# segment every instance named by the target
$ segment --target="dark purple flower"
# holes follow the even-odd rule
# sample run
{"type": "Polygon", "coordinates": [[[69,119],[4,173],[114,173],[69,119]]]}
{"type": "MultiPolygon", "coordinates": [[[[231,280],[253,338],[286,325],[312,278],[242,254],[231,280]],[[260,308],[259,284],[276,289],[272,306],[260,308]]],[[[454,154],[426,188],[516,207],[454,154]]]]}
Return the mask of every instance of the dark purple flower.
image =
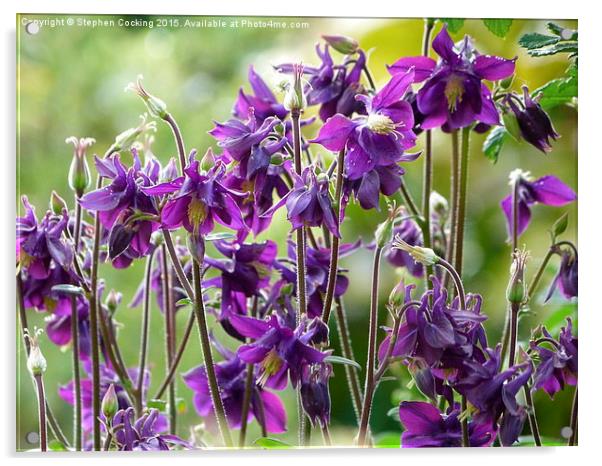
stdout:
{"type": "Polygon", "coordinates": [[[388,68],[391,74],[405,73],[413,67],[416,82],[427,80],[417,94],[417,107],[424,116],[422,129],[429,129],[445,125],[452,130],[468,126],[475,121],[491,125],[499,125],[499,114],[491,97],[491,93],[482,80],[496,81],[514,74],[515,61],[489,55],[481,55],[474,48],[471,40],[468,36],[456,46],[444,26],[431,45],[440,58],[438,63],[425,56],[402,58],[388,68]]]}
{"type": "Polygon", "coordinates": [[[182,447],[185,449],[191,449],[195,447],[175,435],[165,433],[167,426],[165,420],[156,409],[151,409],[134,422],[135,412],[133,408],[126,408],[117,412],[113,418],[112,425],[119,425],[123,427],[116,431],[114,436],[114,440],[117,444],[120,451],[158,451],[169,450],[176,446],[182,447]]]}
{"type": "Polygon", "coordinates": [[[232,315],[230,320],[235,329],[242,335],[254,339],[253,343],[240,346],[237,353],[239,358],[246,363],[258,364],[260,371],[258,383],[274,389],[281,390],[286,387],[288,375],[293,387],[297,387],[302,375],[304,366],[322,362],[327,355],[311,346],[316,335],[321,335],[317,328],[308,329],[305,319],[298,328],[291,328],[283,317],[272,314],[267,320],[262,320],[240,315],[232,315]]]}
{"type": "Polygon", "coordinates": [[[523,100],[521,101],[517,98],[510,97],[506,100],[512,111],[516,117],[522,138],[542,152],[547,153],[551,151],[550,139],[555,140],[561,136],[556,132],[548,115],[537,101],[531,98],[527,87],[523,85],[523,100]],[[516,104],[520,103],[520,107],[516,104]]]}
{"type": "Polygon", "coordinates": [[[378,166],[390,166],[399,162],[414,160],[418,155],[402,155],[404,151],[414,146],[416,137],[412,130],[414,123],[411,105],[402,99],[414,78],[414,71],[396,75],[373,97],[362,95],[355,96],[366,106],[367,115],[357,117],[352,120],[340,114],[334,115],[322,126],[317,137],[312,142],[320,144],[332,151],[346,150],[345,159],[346,176],[351,180],[357,180],[378,166]]]}
{"type": "Polygon", "coordinates": [[[572,335],[572,323],[571,319],[567,319],[567,326],[561,329],[558,341],[554,340],[547,330],[543,328],[543,335],[548,342],[552,342],[552,349],[545,348],[541,343],[532,342],[531,347],[539,356],[540,361],[534,376],[534,389],[544,389],[552,399],[557,392],[562,390],[566,384],[576,386],[578,377],[578,339],[572,335]]]}
{"type": "Polygon", "coordinates": [[[279,103],[273,93],[262,78],[257,74],[252,66],[249,66],[248,79],[254,95],[246,94],[241,87],[239,91],[237,99],[234,105],[233,112],[234,116],[242,120],[248,117],[250,109],[252,108],[255,116],[259,121],[260,126],[268,117],[275,117],[283,121],[289,112],[279,103]]]}
{"type": "MultiPolygon", "coordinates": [[[[551,175],[544,176],[536,180],[532,181],[529,172],[524,172],[517,168],[510,175],[510,184],[518,183],[518,235],[522,234],[528,226],[531,218],[531,212],[530,207],[534,204],[539,203],[551,206],[563,206],[575,200],[576,200],[576,193],[569,187],[556,177],[551,175]]],[[[511,195],[501,200],[501,206],[507,219],[508,231],[511,233],[513,229],[513,196],[511,195]]]]}
{"type": "MultiPolygon", "coordinates": [[[[242,419],[243,402],[245,397],[247,366],[237,355],[222,347],[217,347],[225,359],[214,366],[222,400],[230,428],[235,429],[240,428],[242,419]]],[[[286,412],[283,404],[278,396],[263,388],[257,381],[256,373],[254,375],[248,420],[249,423],[254,417],[260,423],[265,425],[266,430],[271,433],[282,433],[286,431],[286,412]]],[[[183,374],[184,383],[194,391],[193,402],[198,415],[214,420],[214,413],[205,366],[198,366],[183,374]]]]}
{"type": "Polygon", "coordinates": [[[88,193],[81,198],[80,204],[85,208],[99,213],[99,218],[104,228],[108,229],[109,256],[115,267],[120,268],[129,266],[133,259],[145,256],[151,249],[151,234],[159,228],[157,220],[158,210],[154,199],[145,193],[143,189],[157,183],[160,173],[160,166],[155,159],[149,159],[143,169],[136,150],[133,148],[133,166],[129,168],[122,163],[118,154],[114,154],[104,159],[96,158],[96,166],[100,175],[111,180],[110,185],[88,193]]]}
{"type": "MultiPolygon", "coordinates": [[[[402,448],[449,447],[462,447],[462,429],[459,417],[461,411],[457,405],[444,414],[431,404],[424,402],[412,402],[405,401],[400,404],[399,411],[399,416],[404,429],[401,439],[402,448]]],[[[478,423],[474,421],[468,423],[469,435],[469,446],[474,447],[490,447],[496,436],[496,429],[494,424],[490,422],[484,422],[478,423]]]]}
{"type": "Polygon", "coordinates": [[[326,426],[330,423],[331,400],[328,386],[329,380],[332,375],[332,365],[325,363],[304,367],[300,387],[301,402],[304,410],[311,422],[313,426],[319,425],[326,426]]]}
{"type": "MultiPolygon", "coordinates": [[[[69,344],[72,339],[71,327],[72,319],[71,299],[59,298],[60,302],[46,320],[46,332],[50,341],[59,346],[63,346],[69,344]]],[[[79,337],[79,355],[81,360],[88,360],[90,353],[90,336],[89,307],[87,299],[80,297],[77,300],[77,306],[79,337]]]]}
{"type": "MultiPolygon", "coordinates": [[[[388,248],[385,252],[385,257],[394,267],[406,267],[409,273],[416,277],[422,277],[424,272],[422,264],[416,261],[406,252],[397,248],[388,248]]],[[[422,233],[417,224],[411,219],[405,219],[393,228],[393,238],[398,236],[407,243],[413,246],[423,246],[422,233]]]]}
{"type": "Polygon", "coordinates": [[[578,255],[571,249],[565,249],[560,252],[561,262],[559,270],[550,287],[546,298],[546,302],[550,299],[556,288],[567,300],[578,296],[578,255]]]}
{"type": "Polygon", "coordinates": [[[171,182],[163,183],[143,189],[145,193],[151,196],[160,196],[172,193],[176,193],[166,201],[161,212],[161,222],[166,228],[175,229],[183,226],[187,231],[194,234],[205,235],[213,231],[215,221],[233,230],[246,229],[242,214],[235,200],[238,197],[244,197],[243,193],[235,191],[224,186],[223,181],[226,171],[226,167],[222,160],[217,160],[214,166],[206,172],[200,170],[200,162],[191,155],[189,163],[184,170],[185,176],[177,178],[171,182]]]}

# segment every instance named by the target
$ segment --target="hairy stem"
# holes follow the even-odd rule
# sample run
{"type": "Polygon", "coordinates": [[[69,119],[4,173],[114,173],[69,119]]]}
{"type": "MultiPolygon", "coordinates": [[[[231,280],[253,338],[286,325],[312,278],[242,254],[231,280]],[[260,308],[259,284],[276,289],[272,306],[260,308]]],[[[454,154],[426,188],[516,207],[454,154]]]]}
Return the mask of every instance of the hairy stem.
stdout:
{"type": "Polygon", "coordinates": [[[47,432],[46,409],[46,400],[43,379],[41,373],[34,376],[35,383],[37,390],[38,407],[39,421],[40,447],[42,452],[47,452],[47,432]]]}
{"type": "Polygon", "coordinates": [[[540,433],[535,411],[535,407],[533,401],[530,388],[528,381],[523,387],[528,416],[529,423],[532,435],[533,435],[535,446],[542,446],[540,433]]]}
{"type": "Polygon", "coordinates": [[[462,128],[461,156],[459,170],[459,178],[457,200],[456,230],[455,243],[455,259],[453,263],[455,268],[460,276],[462,276],[463,264],[463,254],[466,210],[467,196],[468,170],[469,153],[470,131],[470,127],[462,128]]]}
{"type": "Polygon", "coordinates": [[[519,189],[519,185],[518,180],[514,180],[512,188],[512,239],[511,237],[512,245],[512,252],[516,251],[518,247],[518,211],[519,195],[518,193],[519,189]]]}
{"type": "Polygon", "coordinates": [[[542,277],[546,267],[549,261],[556,251],[553,244],[548,250],[532,281],[528,289],[528,300],[532,297],[536,290],[542,277]]]}
{"type": "MultiPolygon", "coordinates": [[[[168,253],[165,244],[161,244],[161,273],[163,297],[163,305],[165,328],[165,344],[166,366],[168,373],[174,359],[175,345],[175,309],[173,305],[172,282],[170,270],[167,255],[168,253]]],[[[169,384],[168,400],[169,412],[170,433],[175,435],[177,431],[177,412],[176,401],[175,382],[172,380],[169,384]]]]}
{"type": "Polygon", "coordinates": [[[520,305],[511,302],[510,311],[511,312],[510,319],[510,330],[509,353],[509,367],[511,367],[515,364],[516,356],[516,352],[518,333],[518,314],[520,305]]]}
{"type": "Polygon", "coordinates": [[[405,181],[402,176],[400,187],[400,192],[408,209],[412,216],[419,218],[420,216],[420,212],[418,207],[412,197],[412,196],[405,183],[405,181]]]}
{"type": "Polygon", "coordinates": [[[82,447],[82,411],[81,382],[79,356],[79,319],[77,305],[77,298],[71,295],[71,326],[72,348],[72,368],[74,380],[73,381],[74,411],[74,426],[73,430],[75,451],[81,451],[82,447]]]}
{"type": "MultiPolygon", "coordinates": [[[[455,248],[456,224],[457,220],[457,210],[458,200],[457,195],[459,191],[458,187],[459,175],[458,171],[459,165],[459,146],[458,129],[451,132],[452,147],[452,151],[450,171],[450,188],[451,212],[449,237],[447,241],[448,247],[446,253],[446,258],[448,262],[454,264],[455,248]]],[[[442,283],[444,287],[447,287],[449,276],[445,275],[442,283]]]]}
{"type": "Polygon", "coordinates": [[[168,113],[165,117],[164,120],[170,127],[174,136],[177,148],[178,155],[180,166],[180,172],[183,173],[183,170],[186,165],[186,152],[184,143],[182,135],[178,125],[172,115],[168,113]]]}
{"type": "MultiPolygon", "coordinates": [[[[244,393],[242,410],[241,415],[241,425],[239,437],[239,447],[243,448],[245,444],[248,422],[248,418],[253,390],[254,376],[254,364],[249,362],[246,366],[245,393],[244,393]]],[[[251,317],[257,317],[258,298],[256,294],[253,298],[251,309],[251,317]]],[[[259,423],[263,425],[264,421],[259,423]]],[[[250,342],[248,338],[246,342],[250,342]]]]}
{"type": "Polygon", "coordinates": [[[578,427],[577,423],[578,417],[578,391],[576,386],[574,393],[571,414],[571,419],[570,423],[571,433],[568,444],[569,446],[573,446],[577,445],[577,431],[578,427]]]}
{"type": "Polygon", "coordinates": [[[139,366],[137,383],[136,388],[136,410],[139,416],[141,415],[144,403],[144,381],[146,369],[146,363],[148,348],[148,337],[150,325],[150,306],[151,286],[152,268],[155,249],[151,249],[146,261],[146,265],[144,283],[145,282],[141,335],[139,358],[139,366]]]}

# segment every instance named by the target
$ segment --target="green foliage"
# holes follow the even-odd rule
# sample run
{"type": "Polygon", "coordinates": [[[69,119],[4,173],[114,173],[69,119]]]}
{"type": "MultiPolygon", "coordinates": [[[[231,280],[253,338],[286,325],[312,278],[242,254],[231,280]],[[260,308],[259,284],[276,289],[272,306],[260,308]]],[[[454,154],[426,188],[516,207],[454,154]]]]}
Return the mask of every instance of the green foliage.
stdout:
{"type": "Polygon", "coordinates": [[[498,160],[500,153],[508,133],[504,126],[497,126],[489,133],[483,144],[483,152],[485,156],[495,164],[498,160]]]}
{"type": "Polygon", "coordinates": [[[560,53],[570,53],[571,57],[576,56],[578,52],[577,31],[564,28],[554,23],[548,23],[547,26],[549,31],[555,35],[546,35],[538,33],[529,33],[522,36],[519,40],[519,45],[526,49],[531,56],[537,57],[554,55],[560,53]]]}
{"type": "Polygon", "coordinates": [[[385,432],[376,436],[375,441],[375,447],[380,448],[400,448],[401,446],[400,441],[401,443],[400,432],[385,432]]]}
{"type": "Polygon", "coordinates": [[[553,225],[550,231],[552,240],[552,243],[555,243],[558,236],[565,232],[568,226],[568,213],[566,212],[560,217],[559,217],[553,225]]]}
{"type": "Polygon", "coordinates": [[[575,303],[567,303],[566,305],[562,306],[557,309],[545,320],[543,324],[546,328],[552,335],[556,335],[562,326],[566,325],[566,318],[569,317],[573,319],[573,323],[576,324],[576,313],[577,309],[575,303]]]}
{"type": "Polygon", "coordinates": [[[577,97],[578,90],[577,77],[567,76],[569,77],[555,79],[550,81],[533,92],[533,96],[539,98],[540,105],[546,110],[548,110],[557,106],[572,103],[573,99],[577,97]]]}
{"type": "Polygon", "coordinates": [[[262,437],[255,440],[254,444],[265,449],[289,449],[293,446],[289,444],[280,440],[268,437],[262,437]]]}
{"type": "Polygon", "coordinates": [[[456,18],[441,18],[440,20],[446,24],[447,28],[450,33],[457,33],[463,26],[465,21],[464,19],[456,18]]]}
{"type": "Polygon", "coordinates": [[[505,38],[509,31],[512,25],[513,21],[512,19],[483,19],[483,22],[487,29],[497,36],[501,38],[505,38]]]}
{"type": "Polygon", "coordinates": [[[159,399],[152,399],[147,402],[148,409],[149,408],[156,409],[162,412],[165,412],[167,407],[167,402],[163,400],[159,399]]]}
{"type": "Polygon", "coordinates": [[[358,369],[359,370],[361,370],[361,366],[355,361],[340,356],[332,355],[328,355],[323,361],[336,364],[340,364],[352,366],[358,369]]]}
{"type": "Polygon", "coordinates": [[[560,38],[556,36],[550,36],[538,33],[529,33],[522,36],[519,40],[519,45],[528,50],[534,50],[542,48],[559,42],[560,38]]]}

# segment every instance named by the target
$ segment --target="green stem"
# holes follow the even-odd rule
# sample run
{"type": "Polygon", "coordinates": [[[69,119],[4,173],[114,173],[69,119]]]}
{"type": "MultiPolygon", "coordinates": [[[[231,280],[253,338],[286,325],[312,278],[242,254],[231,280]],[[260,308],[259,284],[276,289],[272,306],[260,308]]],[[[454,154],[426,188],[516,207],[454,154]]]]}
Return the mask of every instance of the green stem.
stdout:
{"type": "MultiPolygon", "coordinates": [[[[175,311],[173,306],[172,283],[171,275],[167,255],[168,253],[165,244],[161,244],[161,270],[163,297],[163,304],[165,328],[165,344],[166,366],[168,373],[174,359],[175,345],[175,311]]],[[[173,380],[169,383],[168,404],[169,406],[170,434],[175,435],[177,431],[177,413],[175,384],[173,380]]]]}
{"type": "MultiPolygon", "coordinates": [[[[249,362],[246,366],[246,370],[245,389],[241,414],[241,425],[239,437],[239,448],[243,448],[245,445],[248,422],[248,417],[253,389],[254,378],[254,364],[249,362]]],[[[255,295],[252,302],[251,313],[252,318],[257,316],[258,298],[255,295]]],[[[265,423],[260,422],[261,426],[265,423]]]]}
{"type": "Polygon", "coordinates": [[[75,215],[74,238],[74,254],[78,254],[81,232],[82,212],[82,208],[79,201],[79,197],[75,196],[75,215]]]}
{"type": "Polygon", "coordinates": [[[72,347],[72,366],[74,381],[73,385],[74,407],[74,443],[76,451],[81,451],[82,447],[82,410],[81,387],[80,367],[79,356],[79,319],[77,305],[77,298],[71,295],[71,325],[72,347]]]}
{"type": "Polygon", "coordinates": [[[533,401],[528,381],[523,387],[524,394],[526,403],[529,423],[530,427],[534,440],[535,446],[542,446],[540,433],[535,411],[535,407],[533,401]]]}
{"type": "MultiPolygon", "coordinates": [[[[451,132],[452,147],[452,151],[450,171],[450,189],[451,211],[449,238],[447,242],[448,246],[446,253],[446,258],[449,263],[453,264],[455,260],[455,243],[457,216],[458,195],[459,167],[459,150],[458,129],[451,132]]],[[[446,274],[443,278],[442,285],[446,288],[450,277],[446,274]]]]}
{"type": "Polygon", "coordinates": [[[514,366],[516,358],[516,352],[518,333],[518,313],[520,305],[511,302],[510,311],[510,330],[509,353],[509,367],[514,366]]]}
{"type": "Polygon", "coordinates": [[[327,424],[326,424],[322,426],[322,432],[325,446],[332,446],[332,441],[331,436],[329,430],[329,428],[327,424]]]}
{"type": "Polygon", "coordinates": [[[546,267],[549,261],[555,252],[554,244],[548,250],[531,283],[528,289],[528,300],[532,297],[542,277],[546,267]]]}
{"type": "Polygon", "coordinates": [[[40,448],[42,452],[47,452],[47,433],[46,410],[46,400],[43,380],[41,373],[34,376],[35,383],[37,390],[38,406],[39,422],[40,444],[40,448]]]}
{"type": "Polygon", "coordinates": [[[578,417],[578,391],[576,386],[574,393],[573,402],[571,412],[571,423],[570,421],[571,435],[568,444],[569,446],[573,446],[577,445],[577,431],[578,427],[577,423],[578,417]]]}
{"type": "MultiPolygon", "coordinates": [[[[327,325],[330,317],[333,298],[338,270],[339,248],[339,238],[333,234],[330,251],[330,262],[326,294],[324,300],[324,304],[322,314],[322,319],[327,325]]],[[[336,221],[339,228],[340,235],[340,207],[343,181],[344,159],[345,151],[341,150],[338,155],[337,164],[337,173],[335,185],[335,200],[334,198],[336,221]]],[[[325,237],[331,237],[325,231],[325,237]]]]}
{"type": "Polygon", "coordinates": [[[194,309],[199,330],[202,353],[205,365],[210,393],[217,423],[222,439],[226,447],[231,448],[233,445],[223,404],[215,371],[213,356],[211,350],[211,344],[206,319],[206,313],[203,299],[201,279],[201,263],[195,263],[193,266],[193,281],[195,301],[194,309]]]}
{"type": "Polygon", "coordinates": [[[152,268],[155,249],[152,249],[147,257],[144,283],[145,283],[142,320],[139,364],[138,376],[136,390],[136,411],[140,417],[144,404],[144,381],[146,369],[146,363],[148,348],[148,337],[150,325],[150,304],[151,288],[152,268]]]}
{"type": "Polygon", "coordinates": [[[379,278],[380,260],[382,252],[382,248],[377,246],[374,253],[372,276],[371,296],[369,333],[364,395],[358,438],[358,445],[362,447],[365,445],[374,390],[374,377],[376,354],[376,336],[378,324],[378,296],[379,278]]]}
{"type": "Polygon", "coordinates": [[[180,168],[180,173],[183,173],[183,170],[186,165],[186,152],[182,135],[178,125],[172,115],[168,113],[165,117],[164,120],[170,127],[173,133],[175,140],[177,148],[179,158],[180,168]]]}
{"type": "Polygon", "coordinates": [[[512,194],[512,252],[516,251],[518,247],[518,219],[519,189],[519,185],[518,180],[513,181],[512,194]]]}
{"type": "Polygon", "coordinates": [[[467,197],[468,169],[470,133],[471,127],[462,128],[461,156],[459,169],[460,177],[458,186],[459,190],[457,197],[458,201],[457,208],[456,226],[455,249],[455,256],[454,267],[460,276],[462,276],[463,264],[463,253],[466,209],[467,197]]]}
{"type": "Polygon", "coordinates": [[[402,176],[400,187],[400,192],[408,209],[412,216],[420,218],[420,212],[407,187],[405,181],[402,176]]]}

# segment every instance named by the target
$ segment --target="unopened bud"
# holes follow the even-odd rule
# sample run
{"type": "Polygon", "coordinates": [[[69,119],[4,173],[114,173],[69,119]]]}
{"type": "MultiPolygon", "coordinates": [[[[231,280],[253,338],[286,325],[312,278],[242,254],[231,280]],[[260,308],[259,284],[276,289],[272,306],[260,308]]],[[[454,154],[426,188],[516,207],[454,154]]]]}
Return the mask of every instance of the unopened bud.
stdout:
{"type": "Polygon", "coordinates": [[[216,161],[212,148],[208,148],[204,155],[200,161],[201,169],[205,171],[209,170],[215,165],[216,161]]]}
{"type": "Polygon", "coordinates": [[[529,255],[526,250],[516,250],[513,254],[513,259],[510,270],[510,280],[507,288],[506,295],[507,301],[512,304],[519,305],[526,301],[527,297],[527,289],[525,281],[525,268],[529,255]]]}
{"type": "Polygon", "coordinates": [[[75,137],[66,138],[66,143],[74,145],[74,153],[69,172],[68,181],[70,187],[76,195],[77,197],[81,197],[89,186],[91,181],[91,177],[89,167],[86,158],[86,150],[96,142],[93,138],[83,138],[79,139],[75,137]]]}
{"type": "Polygon", "coordinates": [[[283,165],[284,159],[281,153],[277,152],[278,153],[273,154],[270,159],[270,164],[277,166],[283,165]]]}
{"type": "Polygon", "coordinates": [[[188,249],[192,257],[197,264],[203,264],[204,260],[205,252],[205,241],[202,235],[195,233],[190,233],[187,238],[187,243],[188,249]]]}
{"type": "Polygon", "coordinates": [[[115,138],[114,147],[114,151],[126,151],[131,149],[134,144],[138,141],[138,139],[142,134],[156,131],[156,121],[147,121],[148,116],[146,113],[140,116],[141,122],[137,127],[129,129],[121,133],[115,138]]]}
{"type": "Polygon", "coordinates": [[[283,104],[287,110],[299,112],[307,106],[307,102],[303,87],[304,81],[302,77],[303,75],[303,65],[299,64],[293,64],[293,75],[288,85],[283,104]]]}
{"type": "Polygon", "coordinates": [[[49,205],[50,209],[54,214],[58,215],[62,215],[63,211],[68,209],[67,205],[64,199],[59,196],[57,192],[53,190],[51,194],[49,205]]]}
{"type": "Polygon", "coordinates": [[[122,293],[118,292],[113,289],[111,289],[105,301],[105,304],[109,311],[112,316],[117,309],[121,302],[122,298],[122,293]]]}
{"type": "Polygon", "coordinates": [[[110,384],[108,388],[103,397],[101,405],[101,411],[104,416],[107,420],[111,420],[117,412],[119,407],[118,400],[114,385],[110,384]]]}
{"type": "Polygon", "coordinates": [[[391,306],[398,308],[402,306],[405,298],[405,284],[401,280],[392,290],[389,296],[388,301],[391,306]]]}
{"type": "Polygon", "coordinates": [[[436,264],[439,260],[439,258],[435,252],[431,249],[418,246],[413,246],[404,241],[398,234],[394,239],[393,248],[402,250],[410,254],[410,255],[415,261],[424,265],[429,266],[436,264]]]}
{"type": "Polygon", "coordinates": [[[358,42],[354,39],[347,36],[341,35],[323,35],[322,37],[332,48],[341,53],[349,55],[354,53],[358,51],[359,46],[358,42]]]}
{"type": "Polygon", "coordinates": [[[139,75],[135,83],[129,83],[125,89],[126,91],[131,90],[140,96],[144,101],[151,115],[165,120],[168,116],[166,104],[160,99],[148,93],[143,86],[142,83],[143,76],[139,75]]]}
{"type": "Polygon", "coordinates": [[[449,210],[448,200],[436,191],[432,191],[430,197],[430,208],[431,212],[436,213],[439,217],[443,218],[447,217],[449,210]]]}
{"type": "Polygon", "coordinates": [[[30,347],[30,351],[27,362],[28,369],[33,377],[42,375],[47,370],[47,362],[40,349],[38,339],[43,330],[35,328],[33,335],[26,331],[25,338],[29,341],[30,347]]]}

